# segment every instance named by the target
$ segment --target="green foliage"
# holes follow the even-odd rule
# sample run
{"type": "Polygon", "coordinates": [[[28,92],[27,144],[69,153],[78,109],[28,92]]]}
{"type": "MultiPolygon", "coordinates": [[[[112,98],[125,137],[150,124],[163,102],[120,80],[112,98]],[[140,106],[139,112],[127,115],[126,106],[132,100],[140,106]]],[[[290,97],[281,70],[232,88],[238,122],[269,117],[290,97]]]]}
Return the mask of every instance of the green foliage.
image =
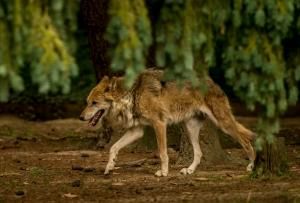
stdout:
{"type": "MultiPolygon", "coordinates": [[[[16,27],[12,35],[16,37],[14,41],[11,40],[10,29],[9,25],[5,19],[12,16],[6,16],[5,12],[4,7],[0,7],[0,45],[1,43],[0,55],[0,101],[6,100],[9,95],[9,88],[13,89],[15,91],[19,91],[23,90],[23,82],[21,78],[18,74],[18,64],[23,65],[23,59],[19,55],[23,48],[18,44],[14,50],[12,47],[12,43],[18,43],[20,40],[19,35],[17,31],[19,31],[19,27],[20,19],[16,18],[13,22],[16,27]]],[[[19,9],[19,6],[15,6],[16,9],[19,9]]],[[[10,6],[5,9],[12,9],[10,6]]],[[[18,5],[19,1],[14,1],[18,5]]],[[[17,13],[12,13],[15,15],[17,13]]]]}
{"type": "MultiPolygon", "coordinates": [[[[233,87],[237,95],[247,104],[250,109],[260,108],[260,119],[257,126],[259,137],[256,144],[259,149],[265,141],[269,143],[273,142],[273,135],[279,131],[279,125],[278,116],[284,112],[287,108],[288,104],[295,104],[298,98],[298,89],[297,82],[300,78],[291,76],[297,72],[297,68],[286,59],[285,47],[284,43],[292,29],[295,16],[295,2],[292,0],[279,0],[257,1],[248,0],[243,2],[239,2],[239,5],[235,5],[232,11],[233,18],[229,18],[227,25],[227,35],[224,37],[225,49],[222,55],[227,80],[233,87]],[[240,16],[240,22],[236,22],[235,15],[240,16]]],[[[292,56],[291,62],[297,58],[292,56]]],[[[296,53],[289,53],[290,56],[296,53]]]]}
{"type": "Polygon", "coordinates": [[[76,49],[74,37],[74,33],[76,30],[78,6],[78,1],[51,0],[47,1],[37,0],[11,0],[13,1],[0,0],[0,42],[1,46],[0,53],[0,101],[7,101],[9,97],[10,91],[22,91],[24,88],[24,82],[21,75],[21,69],[25,69],[31,73],[31,79],[32,83],[37,85],[39,93],[45,93],[62,91],[64,93],[69,93],[71,84],[71,77],[76,76],[78,69],[73,55],[76,49]]]}
{"type": "Polygon", "coordinates": [[[107,38],[113,47],[111,55],[112,55],[112,59],[111,68],[114,70],[124,70],[126,73],[126,86],[129,87],[133,84],[135,78],[145,67],[145,58],[148,48],[152,41],[151,34],[151,28],[149,20],[147,16],[147,11],[143,0],[111,0],[110,5],[109,14],[111,18],[107,30],[107,38]]]}
{"type": "MultiPolygon", "coordinates": [[[[258,135],[257,143],[258,149],[264,142],[271,143],[274,135],[279,129],[279,116],[286,110],[288,105],[297,103],[298,96],[298,82],[300,78],[300,57],[299,43],[293,49],[289,48],[298,41],[300,28],[300,1],[296,0],[220,0],[203,1],[193,0],[186,1],[182,0],[166,0],[162,2],[158,19],[153,25],[155,35],[156,61],[158,66],[165,67],[167,79],[176,79],[180,81],[190,81],[194,84],[201,84],[201,78],[207,74],[207,70],[212,67],[224,68],[226,81],[233,87],[236,94],[252,110],[259,109],[260,117],[257,127],[258,135]]],[[[114,54],[112,60],[112,68],[132,73],[127,79],[132,82],[139,72],[131,64],[137,64],[137,60],[129,54],[138,49],[130,42],[140,42],[140,35],[146,34],[135,29],[136,23],[134,19],[140,18],[132,9],[132,4],[126,1],[117,5],[113,0],[110,9],[111,19],[107,32],[110,42],[113,46],[112,50],[114,54]],[[133,33],[129,36],[129,29],[133,33]]],[[[142,57],[146,56],[145,52],[149,44],[140,50],[142,57]]],[[[138,64],[144,61],[139,58],[138,64]]],[[[150,33],[150,27],[146,30],[150,33]]]]}
{"type": "Polygon", "coordinates": [[[225,9],[226,7],[226,3],[218,1],[201,2],[196,0],[189,1],[165,1],[161,10],[160,18],[156,25],[156,58],[158,66],[166,67],[166,78],[172,80],[176,79],[180,81],[190,81],[194,84],[199,84],[198,78],[206,75],[207,69],[215,64],[215,43],[214,39],[216,36],[215,32],[223,32],[224,22],[228,15],[225,9]]]}

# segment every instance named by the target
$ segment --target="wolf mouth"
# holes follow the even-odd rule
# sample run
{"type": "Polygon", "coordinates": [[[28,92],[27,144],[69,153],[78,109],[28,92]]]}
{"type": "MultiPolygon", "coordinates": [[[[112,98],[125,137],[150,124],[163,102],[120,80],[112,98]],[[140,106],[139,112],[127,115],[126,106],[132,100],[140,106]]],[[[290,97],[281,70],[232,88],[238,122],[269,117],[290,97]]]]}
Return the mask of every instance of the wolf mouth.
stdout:
{"type": "Polygon", "coordinates": [[[97,111],[93,117],[89,120],[89,125],[91,126],[95,126],[103,115],[105,111],[106,110],[102,109],[98,111],[97,111]]]}

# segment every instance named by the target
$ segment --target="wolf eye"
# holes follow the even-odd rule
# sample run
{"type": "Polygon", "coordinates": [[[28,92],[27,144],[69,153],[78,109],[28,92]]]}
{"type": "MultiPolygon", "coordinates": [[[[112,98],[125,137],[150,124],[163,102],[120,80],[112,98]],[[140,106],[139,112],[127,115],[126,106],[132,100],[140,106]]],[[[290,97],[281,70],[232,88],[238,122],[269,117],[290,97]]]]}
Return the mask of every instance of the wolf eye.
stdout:
{"type": "Polygon", "coordinates": [[[94,101],[93,100],[92,105],[96,105],[97,103],[98,102],[94,101]]]}

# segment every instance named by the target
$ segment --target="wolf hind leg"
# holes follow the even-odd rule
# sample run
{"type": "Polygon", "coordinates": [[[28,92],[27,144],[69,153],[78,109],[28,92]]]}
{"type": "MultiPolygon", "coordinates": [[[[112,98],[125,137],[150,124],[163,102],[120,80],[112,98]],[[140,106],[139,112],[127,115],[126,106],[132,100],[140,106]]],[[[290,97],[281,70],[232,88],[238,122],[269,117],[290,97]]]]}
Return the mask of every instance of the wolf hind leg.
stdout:
{"type": "Polygon", "coordinates": [[[185,175],[194,173],[197,167],[200,163],[202,157],[202,153],[199,142],[199,132],[202,126],[203,126],[203,122],[196,118],[192,118],[184,123],[190,142],[193,148],[193,161],[191,165],[187,168],[180,169],[182,170],[179,172],[185,175]]]}
{"type": "Polygon", "coordinates": [[[255,135],[253,132],[247,129],[233,118],[231,121],[222,123],[222,120],[220,126],[223,132],[230,135],[231,137],[240,143],[247,155],[249,160],[249,164],[247,166],[246,170],[251,172],[254,167],[254,163],[256,155],[255,156],[255,151],[252,146],[251,143],[252,139],[254,139],[255,135]]]}
{"type": "Polygon", "coordinates": [[[246,128],[241,124],[236,121],[237,131],[238,135],[240,135],[239,140],[241,140],[240,143],[247,154],[250,162],[249,163],[246,170],[248,171],[252,171],[254,167],[254,163],[256,156],[255,150],[253,148],[251,144],[251,142],[256,136],[256,134],[248,129],[246,128]]]}
{"type": "Polygon", "coordinates": [[[115,144],[111,147],[109,156],[109,160],[106,166],[106,168],[104,174],[109,174],[110,171],[114,169],[116,158],[119,151],[126,146],[143,137],[143,128],[139,127],[135,127],[135,128],[128,130],[115,144]]]}
{"type": "MultiPolygon", "coordinates": [[[[251,144],[251,141],[255,138],[256,134],[243,126],[243,125],[236,121],[233,115],[229,106],[229,105],[224,104],[226,105],[213,105],[212,104],[211,109],[205,108],[205,112],[207,115],[216,125],[218,127],[225,133],[231,136],[234,140],[238,141],[241,146],[242,146],[248,157],[250,162],[247,167],[247,171],[251,171],[253,169],[255,157],[256,157],[255,152],[251,144]]],[[[221,103],[223,102],[219,102],[219,104],[221,103]]]]}

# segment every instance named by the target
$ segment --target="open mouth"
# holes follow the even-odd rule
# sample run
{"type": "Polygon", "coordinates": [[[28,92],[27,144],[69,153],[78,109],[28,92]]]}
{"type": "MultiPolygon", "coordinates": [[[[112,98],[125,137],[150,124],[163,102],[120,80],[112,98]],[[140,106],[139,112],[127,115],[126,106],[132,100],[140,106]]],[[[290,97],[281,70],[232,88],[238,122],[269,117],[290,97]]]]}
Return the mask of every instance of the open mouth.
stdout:
{"type": "Polygon", "coordinates": [[[104,113],[106,111],[103,109],[101,110],[99,110],[89,121],[89,125],[91,126],[95,126],[98,122],[104,113]]]}

